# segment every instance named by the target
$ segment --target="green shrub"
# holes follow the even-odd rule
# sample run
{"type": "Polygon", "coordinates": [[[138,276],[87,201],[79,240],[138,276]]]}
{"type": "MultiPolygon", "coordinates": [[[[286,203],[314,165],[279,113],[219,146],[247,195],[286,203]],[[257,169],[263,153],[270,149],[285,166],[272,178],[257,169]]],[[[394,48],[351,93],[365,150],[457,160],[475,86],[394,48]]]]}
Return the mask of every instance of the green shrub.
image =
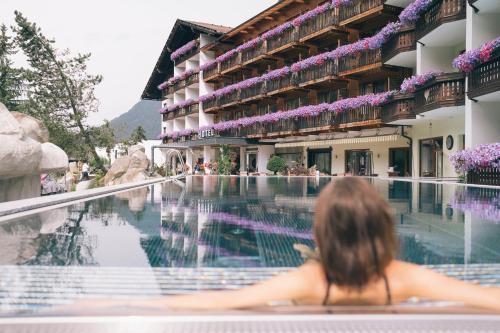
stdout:
{"type": "Polygon", "coordinates": [[[277,172],[282,172],[286,170],[287,166],[285,160],[279,156],[275,155],[276,156],[271,157],[268,162],[267,165],[267,169],[273,172],[276,176],[277,172]]]}
{"type": "Polygon", "coordinates": [[[226,144],[222,146],[222,151],[217,164],[217,170],[219,175],[230,175],[232,166],[229,154],[229,148],[226,144]]]}

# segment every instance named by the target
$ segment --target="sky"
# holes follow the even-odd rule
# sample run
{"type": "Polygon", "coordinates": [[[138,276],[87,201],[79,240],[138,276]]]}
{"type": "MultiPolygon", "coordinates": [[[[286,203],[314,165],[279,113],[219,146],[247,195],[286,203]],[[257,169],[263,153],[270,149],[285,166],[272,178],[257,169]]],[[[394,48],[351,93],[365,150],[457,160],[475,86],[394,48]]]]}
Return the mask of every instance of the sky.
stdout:
{"type": "Polygon", "coordinates": [[[83,1],[65,0],[0,0],[0,22],[10,26],[14,25],[14,10],[19,10],[32,21],[37,23],[45,35],[56,40],[56,47],[63,49],[68,47],[73,54],[92,52],[89,68],[90,73],[103,75],[104,79],[95,92],[100,102],[100,111],[89,118],[89,124],[96,125],[106,119],[110,120],[127,111],[138,101],[164,45],[177,18],[235,27],[277,1],[275,0],[184,0],[180,1],[170,0],[87,0],[83,1]]]}

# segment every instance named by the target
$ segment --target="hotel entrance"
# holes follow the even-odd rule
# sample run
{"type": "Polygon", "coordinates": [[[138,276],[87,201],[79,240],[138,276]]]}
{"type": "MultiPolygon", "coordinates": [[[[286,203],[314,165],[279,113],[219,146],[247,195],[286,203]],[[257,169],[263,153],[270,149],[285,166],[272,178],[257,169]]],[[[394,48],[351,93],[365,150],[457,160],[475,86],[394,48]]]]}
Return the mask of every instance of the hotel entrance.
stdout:
{"type": "Polygon", "coordinates": [[[308,169],[315,165],[317,170],[318,170],[322,173],[330,175],[331,174],[332,156],[332,151],[331,147],[326,149],[308,149],[307,152],[308,169]]]}
{"type": "Polygon", "coordinates": [[[428,139],[420,140],[420,177],[428,177],[441,178],[443,175],[443,140],[442,136],[437,138],[432,138],[428,139]]]}
{"type": "Polygon", "coordinates": [[[373,173],[373,155],[371,151],[367,150],[346,150],[346,172],[355,176],[371,176],[373,173]]]}
{"type": "Polygon", "coordinates": [[[258,151],[256,150],[254,151],[247,151],[246,154],[246,168],[248,173],[253,173],[258,172],[258,165],[257,161],[258,155],[258,151]]]}

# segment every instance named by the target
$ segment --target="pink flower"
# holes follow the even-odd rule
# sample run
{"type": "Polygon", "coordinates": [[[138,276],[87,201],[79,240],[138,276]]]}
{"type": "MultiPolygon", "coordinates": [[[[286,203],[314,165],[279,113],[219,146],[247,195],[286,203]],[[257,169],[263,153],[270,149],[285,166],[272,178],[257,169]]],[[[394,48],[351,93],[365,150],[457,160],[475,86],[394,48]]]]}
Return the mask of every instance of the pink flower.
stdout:
{"type": "Polygon", "coordinates": [[[197,47],[198,47],[199,43],[197,40],[193,40],[178,49],[172,53],[170,57],[172,61],[174,61],[191,50],[197,47]]]}

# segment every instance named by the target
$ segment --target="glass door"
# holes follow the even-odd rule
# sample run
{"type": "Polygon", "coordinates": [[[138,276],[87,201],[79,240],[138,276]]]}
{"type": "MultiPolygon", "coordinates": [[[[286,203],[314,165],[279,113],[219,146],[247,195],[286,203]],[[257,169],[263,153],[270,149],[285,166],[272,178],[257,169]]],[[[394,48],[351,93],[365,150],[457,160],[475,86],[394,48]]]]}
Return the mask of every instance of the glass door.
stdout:
{"type": "Polygon", "coordinates": [[[406,177],[411,176],[410,148],[389,148],[389,168],[393,168],[394,172],[396,172],[399,177],[406,177]]]}
{"type": "Polygon", "coordinates": [[[248,152],[246,156],[247,158],[246,162],[247,168],[247,172],[252,173],[257,172],[258,170],[257,165],[257,152],[248,152]]]}
{"type": "Polygon", "coordinates": [[[438,137],[440,138],[435,138],[420,140],[420,177],[428,177],[441,178],[443,175],[443,137],[438,137]]]}
{"type": "Polygon", "coordinates": [[[351,174],[355,176],[371,176],[373,173],[373,163],[372,152],[368,150],[351,150],[346,152],[346,172],[351,174]]]}
{"type": "Polygon", "coordinates": [[[324,174],[331,174],[331,149],[309,149],[308,152],[308,168],[315,166],[317,170],[324,174]]]}

